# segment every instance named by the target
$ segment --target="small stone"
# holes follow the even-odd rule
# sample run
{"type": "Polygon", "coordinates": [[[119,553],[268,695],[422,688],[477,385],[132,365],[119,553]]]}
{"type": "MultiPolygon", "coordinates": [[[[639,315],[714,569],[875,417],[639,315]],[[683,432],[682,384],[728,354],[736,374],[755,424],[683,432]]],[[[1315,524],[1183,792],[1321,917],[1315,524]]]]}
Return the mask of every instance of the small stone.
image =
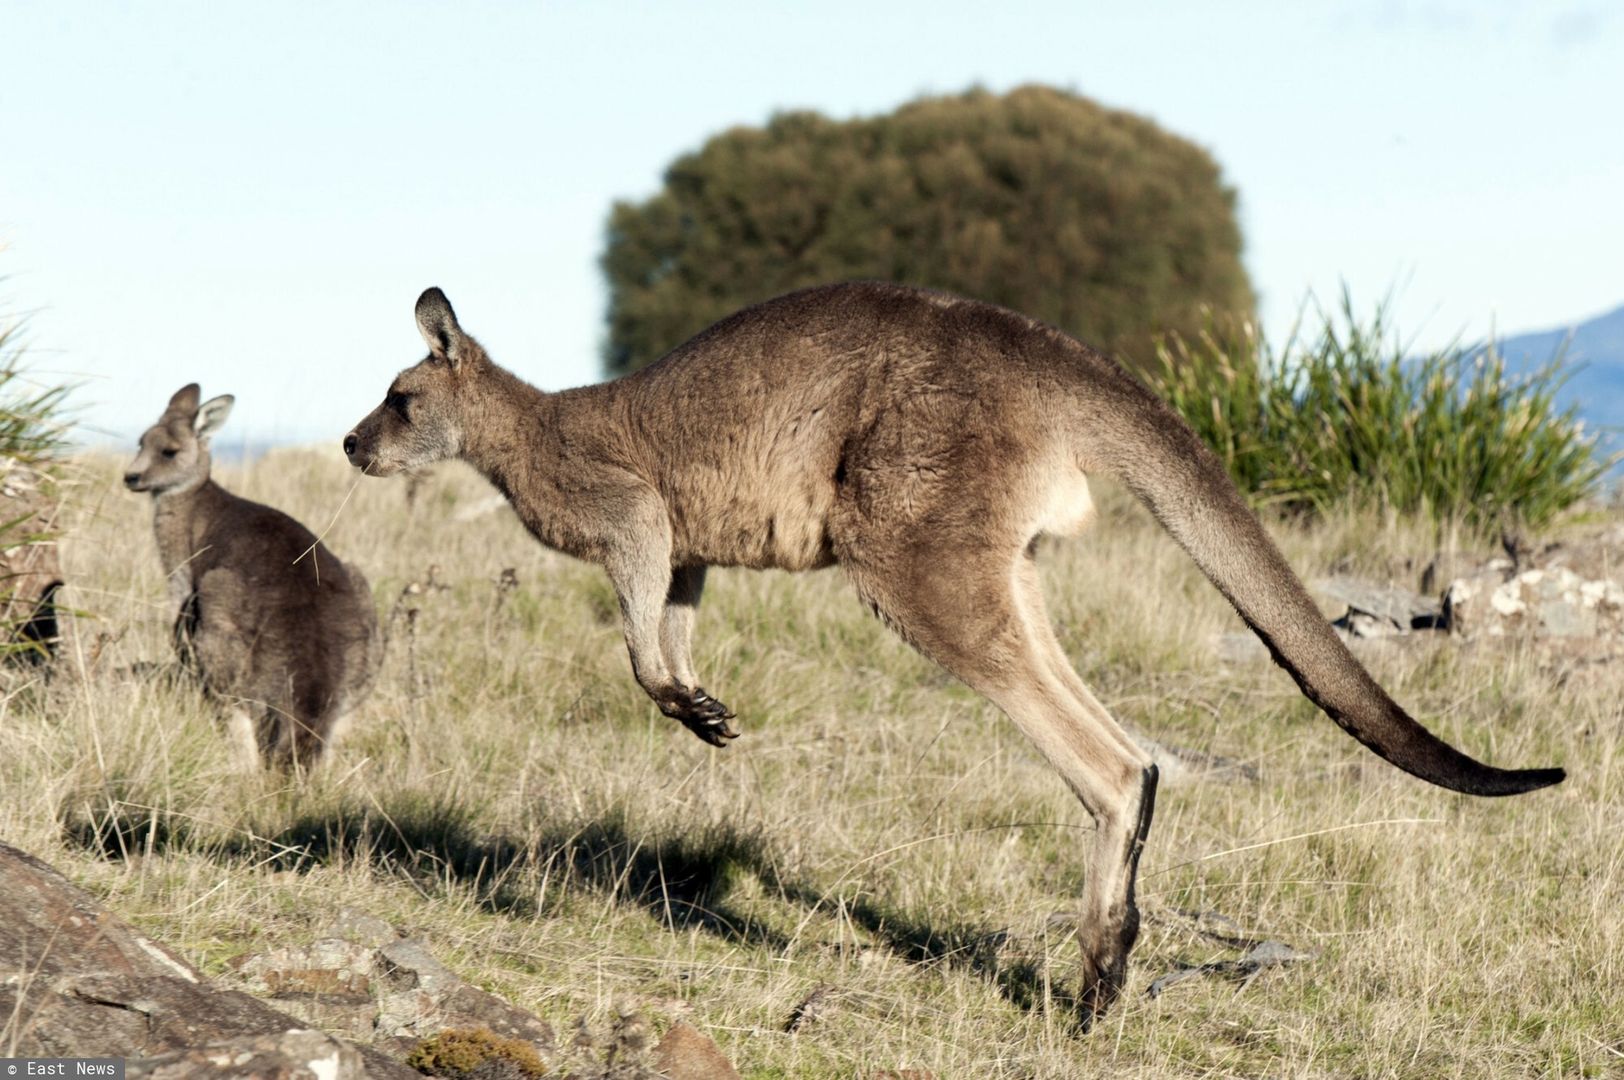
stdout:
{"type": "Polygon", "coordinates": [[[1527,605],[1521,596],[1521,583],[1517,581],[1504,583],[1490,594],[1489,602],[1494,611],[1503,616],[1512,616],[1521,614],[1527,610],[1527,605]]]}
{"type": "Polygon", "coordinates": [[[385,921],[353,908],[346,907],[340,910],[332,922],[320,932],[320,937],[338,939],[373,948],[380,948],[396,940],[401,936],[393,926],[385,921]]]}
{"type": "Polygon", "coordinates": [[[688,1023],[680,1021],[667,1032],[653,1051],[653,1064],[656,1071],[669,1080],[740,1080],[739,1073],[713,1040],[688,1023]]]}
{"type": "Polygon", "coordinates": [[[400,989],[422,989],[432,994],[453,989],[461,982],[453,973],[436,959],[421,942],[415,939],[402,939],[389,943],[377,951],[384,964],[387,980],[400,989]]]}

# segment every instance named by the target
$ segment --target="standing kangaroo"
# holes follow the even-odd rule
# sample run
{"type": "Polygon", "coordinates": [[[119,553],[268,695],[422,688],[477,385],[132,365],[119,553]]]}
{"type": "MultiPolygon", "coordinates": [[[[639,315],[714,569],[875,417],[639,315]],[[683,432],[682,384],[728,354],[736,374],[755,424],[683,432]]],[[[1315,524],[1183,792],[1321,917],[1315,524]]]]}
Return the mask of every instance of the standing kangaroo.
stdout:
{"type": "Polygon", "coordinates": [[[639,372],[602,385],[544,394],[491,362],[436,288],[418,298],[415,317],[431,354],[393,379],[386,397],[343,441],[349,461],[376,476],[459,456],[483,472],[510,500],[523,523],[545,545],[604,565],[618,594],[635,678],[661,710],[716,747],[735,737],[730,710],[701,689],[690,660],[690,633],[708,565],[806,570],[840,563],[867,604],[904,639],[1000,707],[1052,763],[1096,822],[1080,922],[1085,1022],[1104,1011],[1120,991],[1139,923],[1133,880],[1153,813],[1157,768],[1084,686],[1057,642],[1043,604],[1032,555],[1038,535],[1076,533],[1092,515],[1087,474],[1118,476],[1183,547],[1314,702],[1356,739],[1401,769],[1444,788],[1480,795],[1514,795],[1561,781],[1561,769],[1508,771],[1478,763],[1433,736],[1384,694],[1329,627],[1218,461],[1174,412],[1113,361],[1053,328],[1002,308],[909,287],[859,282],[799,291],[733,314],[639,372]]]}
{"type": "Polygon", "coordinates": [[[129,490],[153,494],[157,543],[175,610],[174,642],[182,663],[199,676],[206,690],[234,706],[234,725],[247,722],[247,735],[266,763],[282,769],[311,767],[334,734],[336,722],[369,691],[381,654],[376,614],[368,584],[360,571],[341,562],[303,526],[279,510],[232,495],[210,479],[209,438],[226,420],[235,399],[227,394],[199,405],[199,386],[191,383],[174,394],[161,418],[140,437],[138,453],[123,479],[129,490]]]}

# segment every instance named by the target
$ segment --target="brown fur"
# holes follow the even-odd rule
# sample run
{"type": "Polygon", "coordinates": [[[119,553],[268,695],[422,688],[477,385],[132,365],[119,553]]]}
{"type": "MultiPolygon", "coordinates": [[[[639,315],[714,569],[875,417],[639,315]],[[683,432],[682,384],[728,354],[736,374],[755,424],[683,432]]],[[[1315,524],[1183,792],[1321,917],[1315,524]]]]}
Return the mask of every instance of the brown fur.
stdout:
{"type": "Polygon", "coordinates": [[[490,362],[437,289],[420,297],[416,313],[431,356],[396,377],[385,400],[344,441],[351,461],[380,476],[460,455],[491,478],[542,543],[605,566],[618,593],[635,677],[661,709],[716,746],[735,736],[729,711],[699,688],[690,662],[689,633],[707,565],[809,569],[840,563],[872,609],[910,643],[996,703],[1038,745],[1097,822],[1083,911],[1084,1003],[1094,1016],[1118,993],[1138,925],[1132,881],[1153,808],[1156,769],[1077,677],[1051,631],[1029,554],[1038,534],[1076,532],[1090,515],[1086,476],[1097,472],[1120,476],[1195,559],[1317,705],[1376,753],[1432,783],[1479,794],[1509,794],[1556,782],[1560,770],[1509,772],[1478,764],[1434,738],[1387,697],[1331,631],[1218,462],[1176,414],[1111,360],[1046,325],[994,306],[905,287],[859,282],[793,293],[726,318],[643,371],[603,385],[546,395],[490,362]]]}
{"type": "Polygon", "coordinates": [[[140,449],[124,479],[129,489],[154,495],[156,539],[177,614],[174,637],[178,654],[211,694],[247,714],[257,751],[266,763],[283,769],[312,766],[334,734],[336,722],[369,691],[381,655],[377,619],[367,581],[357,568],[343,564],[304,527],[278,510],[233,495],[210,480],[209,438],[224,420],[232,401],[228,395],[200,405],[196,383],[176,392],[160,420],[141,437],[140,449]]]}

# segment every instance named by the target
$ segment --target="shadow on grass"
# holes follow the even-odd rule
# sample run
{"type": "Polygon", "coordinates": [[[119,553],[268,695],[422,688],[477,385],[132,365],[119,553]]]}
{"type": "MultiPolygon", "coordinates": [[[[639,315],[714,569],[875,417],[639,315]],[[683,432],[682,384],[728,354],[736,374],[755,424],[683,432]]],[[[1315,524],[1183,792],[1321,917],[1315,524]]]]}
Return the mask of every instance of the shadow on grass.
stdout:
{"type": "MultiPolygon", "coordinates": [[[[1012,939],[1005,929],[939,918],[924,919],[902,909],[865,898],[847,899],[840,905],[847,918],[904,961],[924,966],[937,966],[970,971],[994,984],[1007,1001],[1027,1011],[1049,1008],[1065,1011],[1075,1007],[1075,997],[1049,980],[1044,960],[1014,954],[1008,947],[1012,939]]],[[[790,884],[780,886],[785,897],[809,906],[835,906],[824,892],[790,884]]]]}
{"type": "Polygon", "coordinates": [[[836,900],[813,884],[785,879],[773,860],[764,835],[723,823],[704,824],[659,837],[630,828],[624,814],[614,810],[581,822],[543,824],[523,840],[477,833],[465,804],[404,796],[391,806],[346,806],[300,817],[272,835],[233,834],[226,838],[197,827],[186,817],[115,800],[63,823],[67,840],[112,861],[170,851],[202,856],[233,866],[256,865],[300,873],[316,866],[356,864],[409,879],[423,892],[454,885],[467,888],[486,911],[517,917],[541,917],[571,894],[585,891],[640,905],[673,930],[701,929],[731,941],[785,952],[792,940],[741,910],[729,896],[750,875],[769,892],[807,909],[840,907],[848,918],[894,954],[910,963],[971,971],[993,983],[1007,1000],[1026,1010],[1070,1005],[1070,999],[1048,983],[1041,959],[1006,957],[1007,933],[998,929],[917,915],[865,898],[836,900]]]}
{"type": "Polygon", "coordinates": [[[64,822],[64,835],[73,843],[113,861],[170,851],[201,855],[231,865],[253,864],[296,873],[318,866],[358,863],[411,880],[423,892],[450,884],[467,888],[486,911],[519,917],[537,917],[571,891],[587,890],[639,904],[675,930],[698,926],[732,940],[771,947],[785,946],[783,937],[730,907],[727,897],[744,874],[765,872],[764,839],[726,825],[702,826],[674,836],[635,835],[616,811],[581,823],[545,826],[523,840],[477,834],[465,809],[451,803],[406,798],[388,808],[344,806],[326,813],[303,815],[271,835],[207,835],[184,817],[117,802],[64,822]]]}

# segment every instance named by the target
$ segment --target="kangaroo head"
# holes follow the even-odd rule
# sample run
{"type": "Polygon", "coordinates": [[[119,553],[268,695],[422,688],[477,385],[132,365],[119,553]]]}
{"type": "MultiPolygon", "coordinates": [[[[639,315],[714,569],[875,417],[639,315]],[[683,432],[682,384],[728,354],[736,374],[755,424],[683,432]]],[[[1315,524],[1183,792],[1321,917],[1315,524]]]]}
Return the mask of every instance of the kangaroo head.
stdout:
{"type": "Polygon", "coordinates": [[[482,347],[463,331],[446,296],[437,288],[430,288],[419,297],[415,307],[418,328],[429,348],[429,356],[395,376],[381,404],[364,417],[345,438],[342,446],[350,462],[373,476],[385,476],[458,456],[463,446],[464,410],[490,363],[482,347]]]}
{"type": "Polygon", "coordinates": [[[233,395],[222,395],[199,405],[200,388],[192,382],[173,395],[160,419],[140,437],[137,454],[124,475],[124,483],[132,491],[149,492],[156,496],[191,490],[208,479],[210,470],[209,438],[223,425],[234,403],[233,395]]]}

